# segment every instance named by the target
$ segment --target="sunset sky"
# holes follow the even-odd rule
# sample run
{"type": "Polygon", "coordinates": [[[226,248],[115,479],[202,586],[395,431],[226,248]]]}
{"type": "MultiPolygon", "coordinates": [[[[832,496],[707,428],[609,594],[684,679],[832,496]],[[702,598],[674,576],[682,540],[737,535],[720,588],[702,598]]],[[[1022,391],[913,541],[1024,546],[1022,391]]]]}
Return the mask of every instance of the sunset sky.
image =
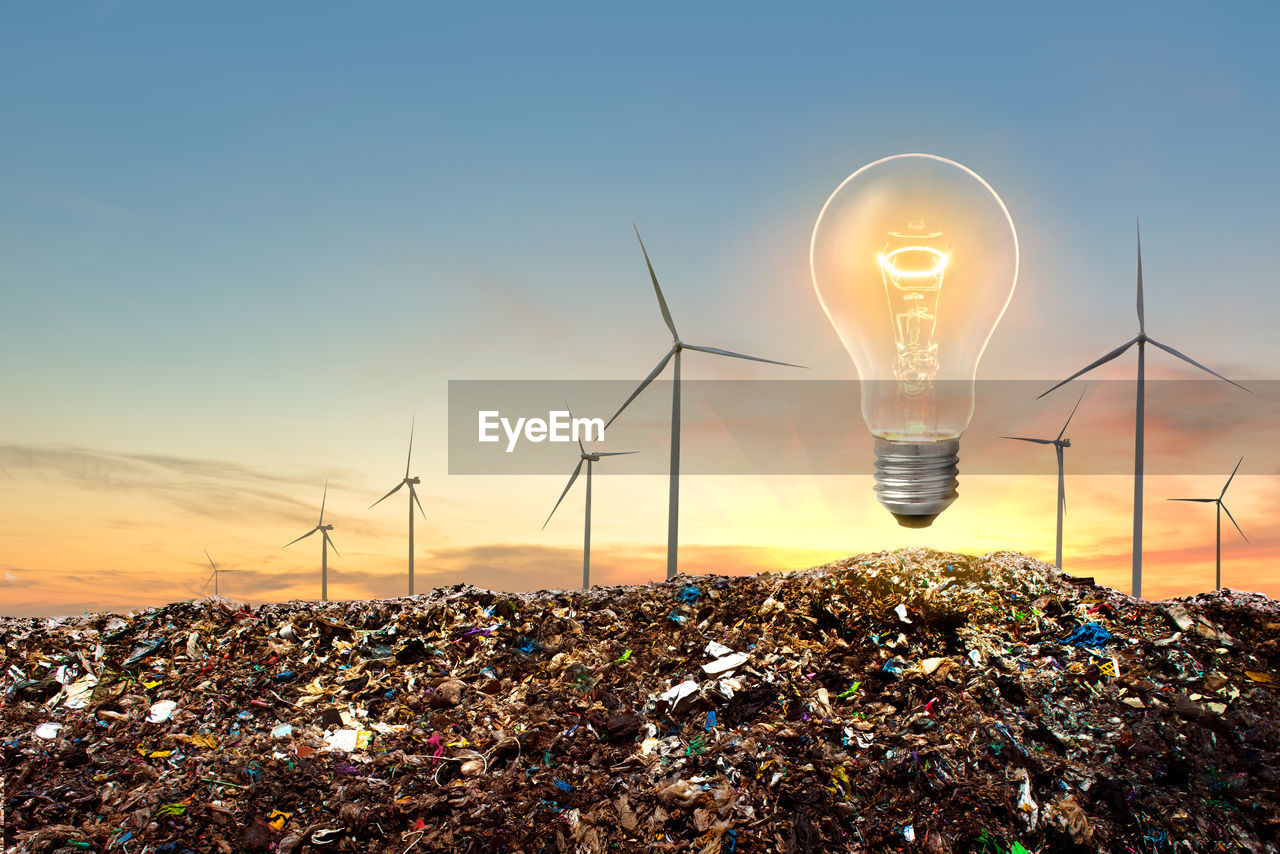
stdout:
{"type": "MultiPolygon", "coordinates": [[[[804,380],[857,378],[813,292],[807,259],[813,223],[829,193],[858,166],[897,152],[930,151],[972,167],[1000,193],[1018,229],[1022,264],[1018,288],[981,364],[980,378],[1056,382],[1134,335],[1134,216],[1141,216],[1149,333],[1235,380],[1264,387],[1280,357],[1275,250],[1280,192],[1280,19],[1270,4],[987,5],[799,4],[801,8],[728,3],[354,4],[315,2],[180,4],[103,0],[78,4],[10,4],[0,16],[0,615],[52,615],[147,606],[202,595],[206,549],[226,569],[221,592],[251,602],[320,596],[318,539],[280,548],[315,525],[324,484],[339,557],[330,556],[331,599],[403,594],[406,524],[402,496],[368,508],[403,476],[410,417],[417,417],[413,467],[429,519],[417,523],[418,589],[463,581],[498,589],[571,588],[581,581],[582,492],[577,489],[541,531],[574,459],[558,475],[449,475],[447,437],[449,380],[638,380],[669,345],[631,224],[639,225],[681,332],[690,341],[807,365],[804,380]]],[[[682,479],[681,568],[730,573],[805,567],[858,552],[917,545],[979,553],[1010,548],[1053,560],[1055,489],[1052,451],[1010,446],[1038,475],[965,475],[962,443],[960,498],[928,531],[903,530],[875,500],[869,476],[692,475],[682,479]]],[[[1213,586],[1213,507],[1164,502],[1164,497],[1216,495],[1241,454],[1247,455],[1227,501],[1251,542],[1223,530],[1223,584],[1280,595],[1280,457],[1266,451],[1275,422],[1226,394],[1216,403],[1148,415],[1148,452],[1164,454],[1147,483],[1144,594],[1155,599],[1213,586]]],[[[659,580],[665,572],[666,478],[608,472],[604,464],[593,483],[593,579],[603,584],[659,580]]],[[[1069,477],[1065,569],[1129,590],[1132,481],[1125,458],[1109,474],[1069,477]]],[[[1099,401],[1077,414],[1067,460],[1084,468],[1092,439],[1132,429],[1132,404],[1099,401]]],[[[784,369],[689,354],[685,379],[788,379],[784,369]]],[[[1078,392],[1064,388],[1019,430],[1055,434],[1078,392]]],[[[1197,378],[1194,369],[1149,350],[1148,378],[1197,378]]],[[[1131,379],[1137,358],[1127,354],[1098,377],[1131,379]]],[[[854,420],[847,440],[870,458],[871,436],[854,420]]],[[[716,436],[687,437],[686,460],[716,436]]]]}

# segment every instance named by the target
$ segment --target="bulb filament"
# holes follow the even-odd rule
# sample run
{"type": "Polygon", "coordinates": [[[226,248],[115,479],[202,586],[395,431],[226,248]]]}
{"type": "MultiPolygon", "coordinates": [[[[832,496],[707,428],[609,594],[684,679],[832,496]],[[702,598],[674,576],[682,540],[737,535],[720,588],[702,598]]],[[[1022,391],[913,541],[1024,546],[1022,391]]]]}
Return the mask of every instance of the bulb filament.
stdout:
{"type": "Polygon", "coordinates": [[[936,327],[938,307],[943,281],[950,255],[937,249],[921,245],[908,245],[879,255],[877,259],[883,275],[897,347],[897,355],[894,368],[897,379],[911,387],[919,387],[933,379],[938,372],[937,345],[933,339],[936,327]]]}
{"type": "Polygon", "coordinates": [[[939,237],[941,233],[921,234],[914,221],[910,227],[914,234],[891,233],[890,237],[899,244],[906,238],[909,244],[878,254],[877,259],[882,273],[897,350],[893,371],[899,383],[899,413],[908,434],[927,433],[934,414],[931,397],[928,393],[939,368],[937,343],[934,339],[943,280],[951,254],[918,242],[939,237]]]}

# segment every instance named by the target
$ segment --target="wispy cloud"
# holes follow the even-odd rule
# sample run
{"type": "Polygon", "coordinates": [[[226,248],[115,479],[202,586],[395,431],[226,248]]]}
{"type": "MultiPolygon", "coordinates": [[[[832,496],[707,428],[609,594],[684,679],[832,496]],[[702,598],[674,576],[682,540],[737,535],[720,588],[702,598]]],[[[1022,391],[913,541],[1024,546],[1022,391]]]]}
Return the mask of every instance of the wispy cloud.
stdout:
{"type": "MultiPolygon", "coordinates": [[[[311,502],[298,499],[299,489],[314,488],[326,475],[313,471],[278,472],[254,468],[222,460],[164,455],[123,453],[66,445],[47,445],[0,443],[0,469],[10,478],[32,477],[52,481],[57,480],[100,491],[147,492],[188,512],[217,519],[230,520],[285,514],[305,515],[316,511],[311,502]]],[[[329,477],[334,488],[353,478],[350,474],[339,471],[329,477]]]]}

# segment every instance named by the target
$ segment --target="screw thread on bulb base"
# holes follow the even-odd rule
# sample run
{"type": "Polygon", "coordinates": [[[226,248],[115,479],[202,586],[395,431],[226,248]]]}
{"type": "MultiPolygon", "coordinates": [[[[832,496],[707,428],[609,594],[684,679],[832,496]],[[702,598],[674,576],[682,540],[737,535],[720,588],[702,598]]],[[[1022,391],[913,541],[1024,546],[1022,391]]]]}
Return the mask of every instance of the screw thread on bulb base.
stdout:
{"type": "Polygon", "coordinates": [[[881,504],[889,510],[903,527],[926,528],[957,498],[959,439],[921,442],[904,442],[875,437],[875,491],[881,504]]]}

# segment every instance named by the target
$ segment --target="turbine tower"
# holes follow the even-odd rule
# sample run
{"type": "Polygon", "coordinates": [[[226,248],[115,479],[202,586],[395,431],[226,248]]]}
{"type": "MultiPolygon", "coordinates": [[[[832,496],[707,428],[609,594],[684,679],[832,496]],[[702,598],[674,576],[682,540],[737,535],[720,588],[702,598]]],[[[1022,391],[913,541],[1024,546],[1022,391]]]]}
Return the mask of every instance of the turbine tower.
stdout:
{"type": "Polygon", "coordinates": [[[1056,552],[1056,565],[1061,571],[1062,565],[1063,527],[1063,519],[1065,507],[1064,456],[1064,448],[1072,446],[1070,440],[1063,437],[1065,432],[1086,392],[1082,392],[1076,404],[1056,439],[1047,439],[1005,436],[1001,438],[1023,441],[1040,444],[1049,444],[1054,446],[1057,460],[1058,474],[1057,521],[1056,552]]]}
{"type": "MultiPolygon", "coordinates": [[[[591,521],[591,488],[592,464],[604,457],[632,454],[636,451],[618,452],[587,452],[581,440],[575,434],[580,450],[580,460],[571,475],[562,493],[542,527],[544,530],[547,525],[581,472],[585,462],[586,466],[586,488],[583,563],[583,590],[590,588],[589,574],[591,521]]],[[[572,424],[572,415],[570,410],[570,418],[572,424]]]]}
{"type": "Polygon", "coordinates": [[[721,356],[799,368],[804,366],[761,358],[709,347],[690,345],[681,341],[640,235],[636,229],[663,319],[673,338],[673,344],[657,365],[624,402],[606,424],[606,429],[647,386],[663,371],[668,363],[674,361],[670,456],[667,573],[668,580],[674,578],[677,573],[679,488],[680,446],[680,414],[681,410],[680,373],[682,350],[692,350],[721,356]]]}
{"type": "Polygon", "coordinates": [[[1206,372],[1246,391],[1250,390],[1199,363],[1178,351],[1148,336],[1145,327],[1142,268],[1139,229],[1137,249],[1137,312],[1139,323],[1138,335],[1039,395],[1037,399],[1041,398],[1070,381],[1118,357],[1136,344],[1138,359],[1135,432],[1132,573],[1132,596],[1141,598],[1143,479],[1144,455],[1145,372],[1145,344],[1150,344],[1206,372]]]}
{"type": "Polygon", "coordinates": [[[324,525],[323,520],[324,507],[327,497],[327,479],[326,481],[318,524],[311,530],[282,547],[285,548],[310,536],[318,531],[322,533],[322,601],[327,601],[327,548],[332,545],[336,554],[340,556],[328,533],[335,528],[332,524],[324,525]]]}
{"type": "Polygon", "coordinates": [[[370,509],[407,485],[409,489],[408,525],[409,539],[408,568],[408,596],[414,596],[414,516],[413,510],[415,502],[425,521],[427,517],[416,494],[415,486],[421,482],[418,476],[410,477],[409,472],[412,451],[413,435],[413,422],[411,418],[411,432],[405,474],[401,482],[385,495],[377,501],[370,505],[370,509]]]}
{"type": "Polygon", "coordinates": [[[206,549],[203,550],[212,568],[212,572],[210,576],[202,586],[202,590],[206,589],[210,579],[215,583],[215,597],[220,597],[218,581],[219,574],[225,572],[233,572],[239,570],[233,570],[221,569],[213,562],[206,549]]]}
{"type": "Polygon", "coordinates": [[[1221,515],[1224,510],[1244,540],[1248,542],[1247,538],[1222,500],[1243,459],[1243,455],[1217,498],[1176,498],[1167,500],[1174,501],[1181,501],[1203,503],[1213,503],[1217,505],[1216,558],[1216,573],[1215,590],[1221,589],[1221,515]]]}

